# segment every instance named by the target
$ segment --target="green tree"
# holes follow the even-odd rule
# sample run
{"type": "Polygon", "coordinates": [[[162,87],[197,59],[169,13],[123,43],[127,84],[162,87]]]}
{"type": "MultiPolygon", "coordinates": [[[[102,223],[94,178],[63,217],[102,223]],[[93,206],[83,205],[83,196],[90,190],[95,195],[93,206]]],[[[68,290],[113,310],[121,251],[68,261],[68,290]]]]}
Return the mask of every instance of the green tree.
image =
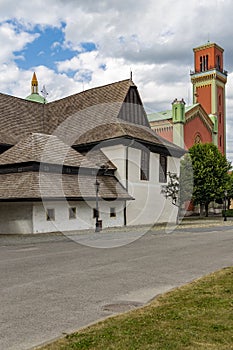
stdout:
{"type": "Polygon", "coordinates": [[[230,172],[228,175],[228,182],[226,187],[227,195],[227,209],[229,209],[230,204],[230,200],[233,199],[233,172],[230,172]]]}
{"type": "Polygon", "coordinates": [[[201,207],[205,206],[205,213],[208,217],[208,207],[210,202],[224,197],[224,192],[227,188],[229,180],[228,170],[229,171],[232,165],[228,162],[225,156],[221,154],[217,147],[209,142],[205,144],[196,144],[189,149],[189,153],[192,161],[193,175],[193,181],[194,185],[193,192],[193,197],[192,197],[194,204],[200,204],[201,207]]]}
{"type": "Polygon", "coordinates": [[[180,166],[180,193],[179,195],[180,199],[180,203],[181,205],[185,203],[186,202],[190,202],[192,198],[193,192],[193,171],[192,162],[191,158],[189,154],[185,154],[185,155],[181,161],[180,166]]]}

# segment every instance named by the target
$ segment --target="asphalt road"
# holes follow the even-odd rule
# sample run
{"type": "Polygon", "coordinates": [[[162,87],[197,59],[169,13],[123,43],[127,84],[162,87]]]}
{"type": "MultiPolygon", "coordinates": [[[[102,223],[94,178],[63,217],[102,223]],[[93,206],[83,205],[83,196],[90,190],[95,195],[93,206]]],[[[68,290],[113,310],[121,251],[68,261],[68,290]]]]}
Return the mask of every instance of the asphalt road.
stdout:
{"type": "MultiPolygon", "coordinates": [[[[180,229],[171,233],[164,233],[160,231],[152,231],[131,243],[120,247],[105,249],[94,248],[79,244],[63,236],[27,237],[23,238],[15,237],[0,237],[0,350],[26,350],[84,326],[99,319],[134,306],[144,304],[160,293],[168,290],[226,266],[233,266],[233,226],[219,226],[209,228],[180,229]]],[[[117,240],[123,235],[127,237],[133,237],[135,232],[128,231],[117,233],[99,233],[105,235],[107,242],[117,240]]],[[[84,241],[91,235],[82,235],[84,241]]],[[[99,239],[92,236],[92,241],[99,239]]]]}

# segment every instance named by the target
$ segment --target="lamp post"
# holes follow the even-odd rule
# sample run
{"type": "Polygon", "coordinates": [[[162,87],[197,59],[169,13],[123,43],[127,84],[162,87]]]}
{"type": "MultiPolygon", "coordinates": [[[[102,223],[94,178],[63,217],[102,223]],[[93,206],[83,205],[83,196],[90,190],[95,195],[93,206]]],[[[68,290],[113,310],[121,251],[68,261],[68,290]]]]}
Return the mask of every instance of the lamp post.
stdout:
{"type": "Polygon", "coordinates": [[[226,211],[227,207],[226,202],[227,204],[227,190],[225,190],[224,193],[224,221],[227,221],[226,211]]]}
{"type": "Polygon", "coordinates": [[[96,181],[94,185],[95,185],[96,197],[96,223],[95,232],[99,232],[100,231],[99,222],[99,213],[98,198],[99,188],[100,184],[97,180],[96,178],[96,181]]]}

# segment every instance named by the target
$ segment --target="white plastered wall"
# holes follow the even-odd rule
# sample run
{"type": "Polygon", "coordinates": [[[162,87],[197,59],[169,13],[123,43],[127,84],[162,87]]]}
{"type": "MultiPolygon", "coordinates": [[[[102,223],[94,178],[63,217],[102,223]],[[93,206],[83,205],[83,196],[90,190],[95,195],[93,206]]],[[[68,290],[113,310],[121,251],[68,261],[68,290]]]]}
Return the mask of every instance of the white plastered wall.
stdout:
{"type": "MultiPolygon", "coordinates": [[[[95,201],[86,201],[71,202],[69,203],[65,201],[52,201],[50,202],[36,202],[33,206],[33,223],[34,233],[55,232],[63,232],[80,230],[95,229],[95,218],[93,218],[93,208],[95,208],[95,201]],[[55,221],[47,221],[46,213],[46,209],[54,209],[55,215],[55,221]],[[76,218],[69,219],[69,207],[76,207],[76,218]]],[[[100,215],[99,220],[102,220],[102,228],[110,227],[123,226],[124,220],[124,201],[105,201],[99,200],[99,209],[100,215]],[[110,217],[110,207],[115,208],[116,217],[110,217]]]]}
{"type": "Polygon", "coordinates": [[[18,202],[9,203],[5,202],[6,203],[0,203],[0,234],[27,234],[32,233],[33,228],[32,221],[32,203],[18,202]]]}
{"type": "MultiPolygon", "coordinates": [[[[127,201],[127,225],[153,224],[166,222],[176,222],[178,208],[174,206],[169,198],[167,200],[161,192],[161,186],[166,184],[159,183],[159,154],[150,152],[150,172],[149,181],[144,181],[140,180],[141,150],[136,148],[128,147],[128,193],[136,200],[127,201]]],[[[101,149],[117,167],[116,175],[121,183],[125,185],[126,172],[125,165],[126,146],[122,145],[113,146],[101,149]]],[[[167,167],[167,171],[173,172],[179,175],[180,159],[172,157],[168,157],[167,167]]]]}

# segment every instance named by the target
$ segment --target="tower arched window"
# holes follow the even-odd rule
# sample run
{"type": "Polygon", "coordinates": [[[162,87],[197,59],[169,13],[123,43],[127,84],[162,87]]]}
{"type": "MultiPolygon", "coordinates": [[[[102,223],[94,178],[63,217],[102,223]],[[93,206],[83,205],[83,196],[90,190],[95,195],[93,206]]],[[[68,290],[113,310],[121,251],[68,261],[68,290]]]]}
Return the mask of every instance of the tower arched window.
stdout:
{"type": "Polygon", "coordinates": [[[200,60],[200,72],[204,71],[203,70],[203,59],[201,55],[200,60]]]}
{"type": "Polygon", "coordinates": [[[201,143],[201,137],[199,133],[197,133],[194,140],[194,143],[197,144],[201,143]]]}

